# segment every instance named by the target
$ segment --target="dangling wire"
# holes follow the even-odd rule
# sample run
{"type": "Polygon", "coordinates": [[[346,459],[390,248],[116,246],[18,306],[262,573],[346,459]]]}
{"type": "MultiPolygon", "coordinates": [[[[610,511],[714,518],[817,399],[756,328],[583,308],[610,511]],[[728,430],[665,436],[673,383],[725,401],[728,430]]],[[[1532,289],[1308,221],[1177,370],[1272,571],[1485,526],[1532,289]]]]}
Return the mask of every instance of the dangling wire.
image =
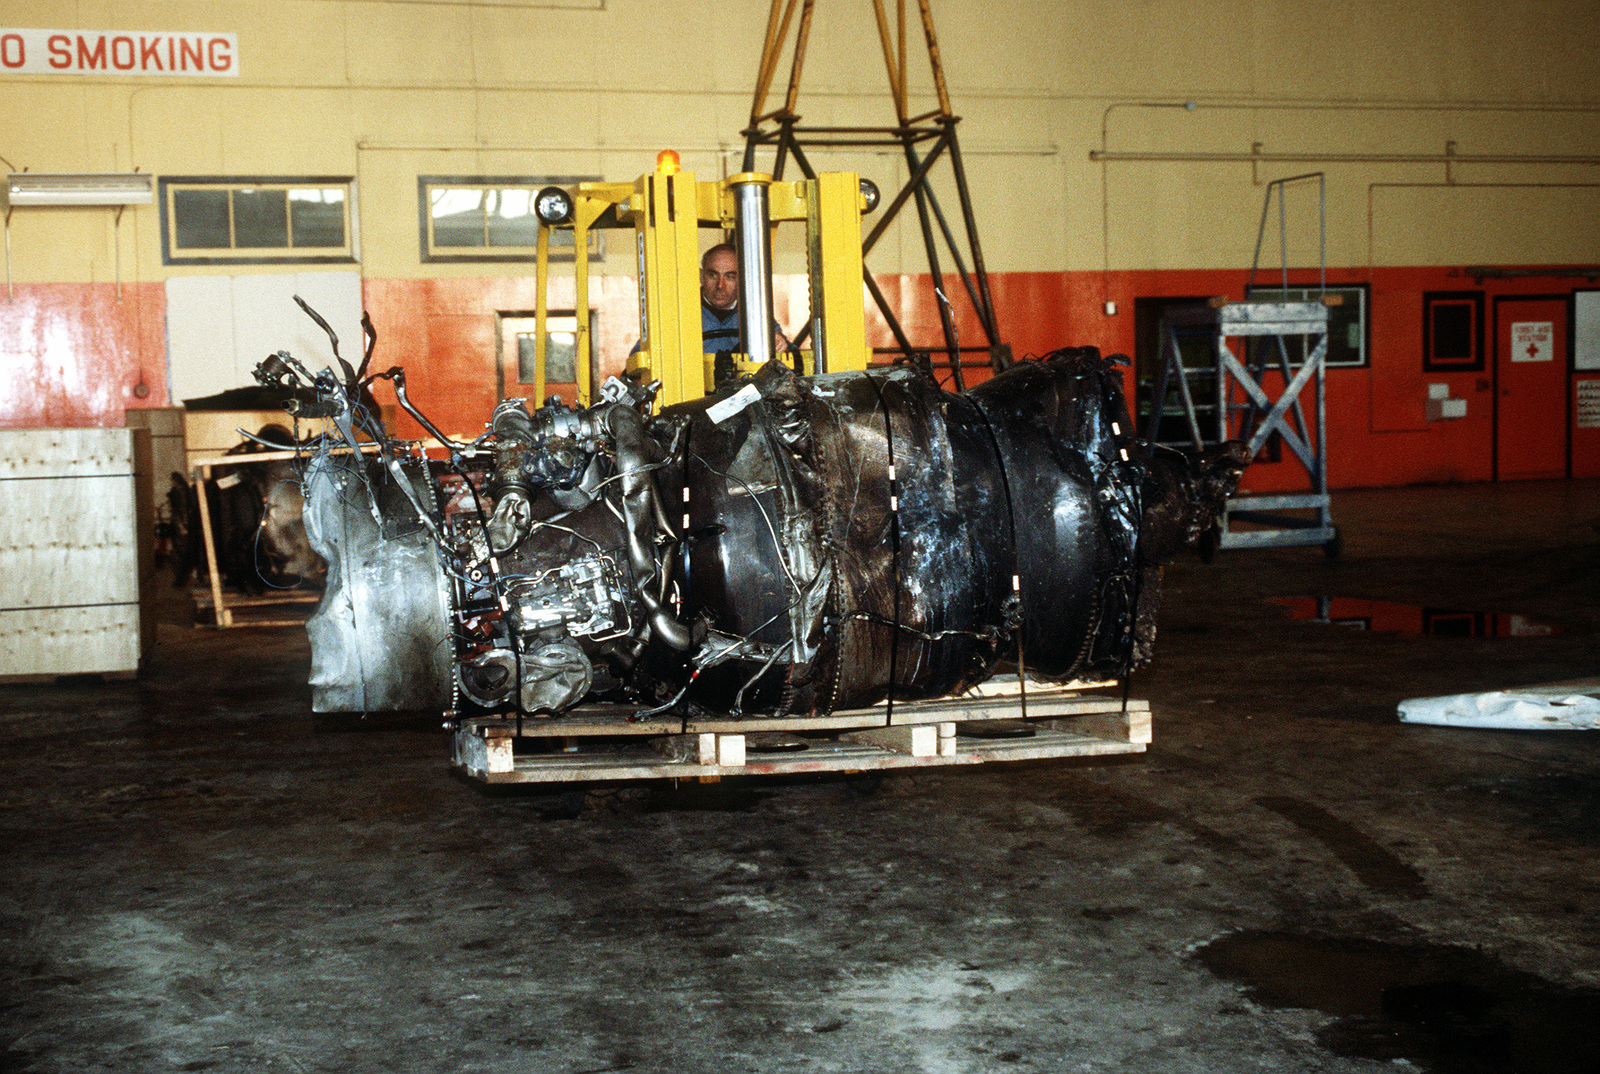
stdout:
{"type": "Polygon", "coordinates": [[[898,655],[901,621],[901,600],[902,594],[900,521],[898,507],[898,485],[895,458],[892,418],[884,394],[875,378],[869,373],[863,373],[875,392],[885,423],[885,437],[887,448],[892,557],[894,586],[893,605],[893,622],[885,722],[886,726],[892,725],[893,711],[898,671],[898,655]]]}
{"type": "Polygon", "coordinates": [[[1013,561],[1012,594],[1016,604],[1016,658],[1020,714],[1023,719],[1027,719],[1027,698],[1023,633],[1026,621],[1020,585],[1021,566],[1013,499],[1004,457],[991,421],[979,402],[974,399],[974,410],[979,415],[994,454],[1006,504],[1006,514],[1013,561]]]}

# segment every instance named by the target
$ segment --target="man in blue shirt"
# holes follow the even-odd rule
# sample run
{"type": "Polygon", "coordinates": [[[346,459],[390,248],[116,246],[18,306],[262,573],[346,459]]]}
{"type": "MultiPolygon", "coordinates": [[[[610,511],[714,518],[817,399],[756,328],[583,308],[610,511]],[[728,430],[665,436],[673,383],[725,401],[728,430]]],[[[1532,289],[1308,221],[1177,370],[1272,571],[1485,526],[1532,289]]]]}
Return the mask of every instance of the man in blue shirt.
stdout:
{"type": "MultiPolygon", "coordinates": [[[[740,322],[737,254],[732,244],[722,243],[712,247],[703,255],[701,265],[702,328],[705,353],[737,350],[739,346],[740,322]]],[[[789,347],[789,342],[780,329],[774,326],[774,353],[781,353],[789,347]]]]}
{"type": "MultiPolygon", "coordinates": [[[[708,249],[702,257],[700,279],[703,349],[705,353],[719,355],[715,380],[719,385],[734,376],[734,368],[728,354],[739,351],[741,322],[739,304],[739,279],[736,249],[728,243],[720,243],[708,249]]],[[[774,354],[781,356],[790,346],[790,342],[775,322],[773,328],[774,354]]],[[[639,352],[640,344],[636,342],[629,355],[639,352]]]]}
{"type": "Polygon", "coordinates": [[[738,350],[740,335],[740,315],[738,307],[738,273],[736,250],[729,244],[723,243],[712,247],[702,256],[700,278],[703,345],[706,353],[738,350]]]}

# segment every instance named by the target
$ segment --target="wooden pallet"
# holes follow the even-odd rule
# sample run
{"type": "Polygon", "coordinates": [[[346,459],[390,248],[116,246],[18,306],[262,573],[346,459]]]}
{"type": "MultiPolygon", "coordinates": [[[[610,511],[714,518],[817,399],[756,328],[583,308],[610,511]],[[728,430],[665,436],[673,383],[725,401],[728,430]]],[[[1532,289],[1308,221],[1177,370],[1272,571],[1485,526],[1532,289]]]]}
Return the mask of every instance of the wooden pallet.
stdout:
{"type": "Polygon", "coordinates": [[[463,773],[486,783],[547,783],[846,772],[1138,753],[1152,740],[1149,703],[1077,688],[1027,689],[1026,722],[1032,736],[989,738],[974,734],[988,722],[1023,719],[1023,707],[1013,678],[1008,692],[1003,685],[963,697],[895,705],[892,715],[884,705],[817,717],[692,720],[638,717],[626,706],[585,706],[554,719],[469,718],[458,722],[453,733],[453,765],[463,773]],[[805,749],[762,752],[760,735],[777,732],[805,740],[805,749]],[[518,741],[538,752],[517,751],[518,741]]]}
{"type": "Polygon", "coordinates": [[[323,594],[318,590],[293,588],[252,597],[224,589],[222,615],[218,617],[211,589],[195,587],[189,591],[200,623],[209,617],[212,625],[228,628],[247,627],[302,627],[321,600],[323,594]]]}

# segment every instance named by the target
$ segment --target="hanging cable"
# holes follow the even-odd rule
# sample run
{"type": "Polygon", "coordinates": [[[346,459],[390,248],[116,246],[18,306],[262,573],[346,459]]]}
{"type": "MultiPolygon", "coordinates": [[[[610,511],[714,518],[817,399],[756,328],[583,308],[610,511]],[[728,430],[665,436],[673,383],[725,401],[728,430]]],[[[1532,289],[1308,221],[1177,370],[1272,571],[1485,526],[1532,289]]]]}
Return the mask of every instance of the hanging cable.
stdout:
{"type": "Polygon", "coordinates": [[[983,409],[981,404],[974,401],[974,410],[979,416],[994,454],[1005,500],[1008,531],[1011,545],[1013,566],[1012,583],[1012,598],[1015,602],[1016,616],[1016,658],[1020,715],[1022,719],[1027,719],[1027,699],[1023,632],[1025,624],[1025,615],[1020,586],[1020,550],[1018,546],[1014,505],[1004,454],[1001,450],[996,433],[987,413],[983,409]]]}
{"type": "Polygon", "coordinates": [[[876,379],[869,373],[863,373],[876,394],[880,409],[884,416],[887,453],[893,575],[893,627],[891,635],[890,665],[887,688],[885,726],[892,726],[895,693],[897,684],[902,592],[900,522],[898,503],[898,486],[894,448],[893,423],[886,399],[876,379]]]}

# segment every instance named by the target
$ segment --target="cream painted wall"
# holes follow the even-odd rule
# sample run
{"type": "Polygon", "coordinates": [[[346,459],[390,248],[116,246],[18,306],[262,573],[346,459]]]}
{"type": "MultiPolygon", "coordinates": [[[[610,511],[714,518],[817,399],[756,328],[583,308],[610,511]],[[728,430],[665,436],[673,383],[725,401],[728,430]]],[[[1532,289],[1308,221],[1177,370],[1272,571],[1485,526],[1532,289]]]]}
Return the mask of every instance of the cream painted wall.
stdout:
{"type": "Polygon", "coordinates": [[[206,396],[253,383],[252,369],[269,355],[284,349],[302,360],[313,373],[337,365],[327,335],[292,300],[299,295],[331,325],[339,341],[340,356],[358,367],[363,351],[361,281],[354,272],[304,271],[291,274],[247,274],[174,277],[166,282],[168,337],[168,385],[170,398],[179,401],[206,396]]]}
{"type": "MultiPolygon", "coordinates": [[[[990,269],[1018,271],[1231,267],[1249,263],[1265,180],[1319,169],[1327,172],[1329,260],[1333,265],[1600,262],[1600,187],[1600,169],[1584,164],[1461,164],[1437,187],[1447,176],[1442,164],[1298,162],[1280,164],[1090,161],[1093,148],[1150,152],[1360,154],[1435,153],[1600,156],[1600,72],[1584,46],[1600,36],[1600,6],[1589,0],[1183,0],[933,0],[990,269]]],[[[518,268],[421,264],[417,253],[417,174],[593,174],[624,181],[649,168],[657,148],[675,147],[703,178],[736,171],[766,16],[765,5],[635,0],[547,0],[529,5],[326,0],[8,0],[0,14],[6,27],[233,32],[239,36],[239,77],[220,79],[0,75],[0,154],[16,169],[355,176],[360,188],[362,275],[377,278],[520,274],[518,268]]],[[[18,210],[12,221],[12,277],[19,281],[110,280],[119,246],[126,281],[233,270],[163,267],[155,207],[136,208],[114,229],[110,210],[18,210]]],[[[800,109],[810,123],[884,123],[892,118],[868,0],[819,0],[800,109]]],[[[818,167],[861,170],[892,190],[906,167],[894,153],[815,153],[818,167]]],[[[870,260],[878,272],[920,270],[920,237],[897,228],[870,260]]],[[[1314,206],[1296,189],[1291,255],[1302,264],[1315,258],[1314,206]]],[[[913,63],[914,108],[932,104],[924,66],[913,63]]],[[[780,245],[779,270],[796,270],[799,251],[780,245]]],[[[611,256],[605,271],[631,272],[627,257],[611,256]]]]}

